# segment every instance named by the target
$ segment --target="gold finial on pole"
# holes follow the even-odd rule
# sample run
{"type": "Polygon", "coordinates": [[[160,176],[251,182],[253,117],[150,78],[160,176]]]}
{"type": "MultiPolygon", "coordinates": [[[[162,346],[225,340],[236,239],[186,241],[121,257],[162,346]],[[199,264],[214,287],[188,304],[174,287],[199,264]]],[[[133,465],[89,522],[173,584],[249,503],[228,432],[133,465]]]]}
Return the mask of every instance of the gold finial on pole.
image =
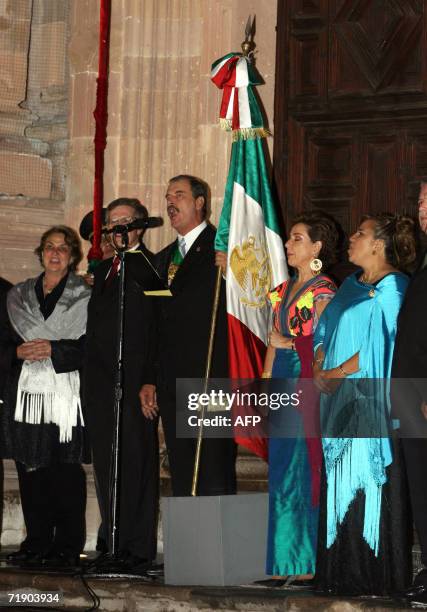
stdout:
{"type": "Polygon", "coordinates": [[[253,41],[255,20],[255,15],[253,19],[252,19],[250,14],[246,23],[245,32],[245,39],[241,45],[242,51],[244,56],[250,58],[254,51],[255,45],[253,41]]]}

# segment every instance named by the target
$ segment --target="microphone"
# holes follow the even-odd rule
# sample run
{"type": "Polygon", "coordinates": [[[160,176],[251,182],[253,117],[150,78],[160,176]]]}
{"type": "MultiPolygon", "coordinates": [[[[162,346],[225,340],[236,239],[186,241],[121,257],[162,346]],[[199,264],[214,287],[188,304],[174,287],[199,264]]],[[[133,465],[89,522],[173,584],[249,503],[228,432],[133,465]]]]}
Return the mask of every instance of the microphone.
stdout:
{"type": "Polygon", "coordinates": [[[146,218],[140,218],[136,219],[129,224],[121,225],[116,225],[109,229],[104,229],[102,233],[107,234],[124,234],[137,229],[147,229],[162,226],[163,224],[163,219],[160,217],[148,217],[146,218]]]}

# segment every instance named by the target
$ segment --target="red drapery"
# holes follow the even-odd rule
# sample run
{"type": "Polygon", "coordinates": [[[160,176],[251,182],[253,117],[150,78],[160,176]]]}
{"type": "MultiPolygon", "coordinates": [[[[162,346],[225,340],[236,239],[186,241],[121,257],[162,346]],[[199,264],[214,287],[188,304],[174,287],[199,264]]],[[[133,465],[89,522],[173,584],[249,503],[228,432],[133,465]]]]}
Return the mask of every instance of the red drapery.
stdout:
{"type": "Polygon", "coordinates": [[[108,78],[109,56],[109,48],[111,13],[111,0],[100,0],[100,20],[99,53],[97,87],[96,96],[96,106],[94,111],[95,125],[96,123],[94,140],[95,162],[94,193],[93,220],[93,243],[88,255],[89,260],[102,260],[101,240],[102,218],[103,194],[104,152],[106,146],[107,138],[108,108],[108,78]]]}

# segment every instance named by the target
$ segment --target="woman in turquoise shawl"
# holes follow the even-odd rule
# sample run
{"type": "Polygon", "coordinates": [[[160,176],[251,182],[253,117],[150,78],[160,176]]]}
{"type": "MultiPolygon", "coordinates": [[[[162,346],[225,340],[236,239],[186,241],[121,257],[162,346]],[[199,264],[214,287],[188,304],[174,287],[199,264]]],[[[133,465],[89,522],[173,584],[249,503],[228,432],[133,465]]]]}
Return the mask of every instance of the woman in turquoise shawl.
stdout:
{"type": "Polygon", "coordinates": [[[407,495],[400,466],[400,448],[392,433],[392,424],[389,417],[388,380],[390,376],[398,314],[409,279],[400,270],[406,269],[415,259],[415,227],[412,219],[386,214],[366,218],[350,239],[349,260],[362,268],[362,272],[353,274],[345,280],[333,301],[320,320],[315,336],[315,379],[321,391],[321,422],[323,439],[324,477],[322,481],[316,583],[321,590],[344,594],[384,595],[404,590],[410,582],[410,543],[406,504],[407,495]]]}
{"type": "MultiPolygon", "coordinates": [[[[303,416],[299,408],[283,408],[270,414],[269,467],[269,515],[267,557],[267,573],[275,577],[266,582],[268,586],[281,586],[286,579],[310,579],[314,574],[317,541],[321,454],[319,439],[306,439],[304,435],[306,411],[303,416]]],[[[322,264],[328,265],[334,258],[338,236],[334,222],[327,216],[321,213],[306,213],[297,218],[292,226],[286,246],[288,261],[295,271],[294,276],[270,293],[274,321],[265,363],[263,376],[286,380],[287,389],[290,394],[298,377],[312,377],[313,333],[320,315],[336,291],[336,286],[328,276],[319,273],[322,264]]]]}

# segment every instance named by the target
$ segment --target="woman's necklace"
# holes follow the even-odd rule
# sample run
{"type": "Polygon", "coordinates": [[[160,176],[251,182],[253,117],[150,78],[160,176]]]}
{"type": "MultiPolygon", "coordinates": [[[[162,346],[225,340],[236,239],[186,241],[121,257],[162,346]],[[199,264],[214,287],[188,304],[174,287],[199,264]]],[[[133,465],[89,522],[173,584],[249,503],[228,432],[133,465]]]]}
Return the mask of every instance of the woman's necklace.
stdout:
{"type": "Polygon", "coordinates": [[[392,271],[391,267],[390,269],[386,269],[374,275],[372,278],[368,279],[368,276],[366,272],[363,272],[359,279],[361,283],[366,284],[373,284],[384,277],[385,276],[392,271]]]}
{"type": "Polygon", "coordinates": [[[364,272],[360,277],[360,282],[364,284],[372,284],[372,281],[368,281],[364,272]]]}
{"type": "Polygon", "coordinates": [[[43,291],[45,295],[47,295],[51,293],[56,286],[56,284],[52,286],[48,286],[44,277],[43,282],[43,291]]]}

